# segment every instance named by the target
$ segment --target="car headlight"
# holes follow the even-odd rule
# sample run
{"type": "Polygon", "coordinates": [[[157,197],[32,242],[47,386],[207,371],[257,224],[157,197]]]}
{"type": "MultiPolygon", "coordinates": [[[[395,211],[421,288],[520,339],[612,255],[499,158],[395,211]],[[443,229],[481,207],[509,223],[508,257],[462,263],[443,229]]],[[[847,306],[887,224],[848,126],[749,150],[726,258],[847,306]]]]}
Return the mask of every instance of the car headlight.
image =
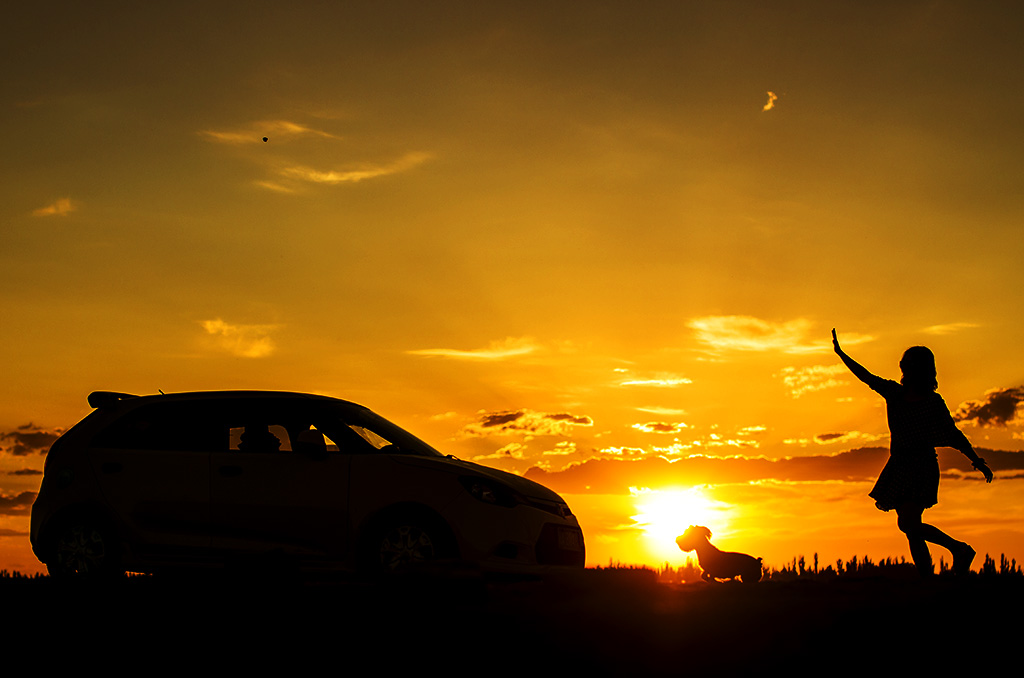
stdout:
{"type": "Polygon", "coordinates": [[[485,503],[506,507],[513,507],[523,502],[517,493],[501,484],[491,480],[475,476],[464,476],[459,478],[460,483],[474,498],[485,503]]]}

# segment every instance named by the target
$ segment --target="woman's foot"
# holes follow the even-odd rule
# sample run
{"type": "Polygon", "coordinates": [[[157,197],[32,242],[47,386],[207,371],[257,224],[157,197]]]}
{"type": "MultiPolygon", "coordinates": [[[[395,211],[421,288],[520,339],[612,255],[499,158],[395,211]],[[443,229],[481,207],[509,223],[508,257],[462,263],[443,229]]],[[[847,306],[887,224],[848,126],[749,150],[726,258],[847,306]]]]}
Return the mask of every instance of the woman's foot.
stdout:
{"type": "Polygon", "coordinates": [[[960,546],[953,550],[953,570],[955,574],[960,575],[971,573],[971,565],[976,555],[976,551],[968,544],[961,542],[960,546]]]}

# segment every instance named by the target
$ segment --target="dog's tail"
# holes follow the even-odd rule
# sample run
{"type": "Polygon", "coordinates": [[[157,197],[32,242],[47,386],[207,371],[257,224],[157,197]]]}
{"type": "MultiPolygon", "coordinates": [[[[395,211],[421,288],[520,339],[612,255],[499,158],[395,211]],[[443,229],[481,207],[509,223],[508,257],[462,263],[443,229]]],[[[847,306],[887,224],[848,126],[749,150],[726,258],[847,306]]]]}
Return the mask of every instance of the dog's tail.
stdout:
{"type": "Polygon", "coordinates": [[[762,558],[759,557],[755,559],[756,563],[752,562],[750,567],[747,572],[741,574],[740,578],[743,584],[744,583],[750,584],[759,582],[763,578],[764,572],[764,568],[762,562],[762,558]]]}

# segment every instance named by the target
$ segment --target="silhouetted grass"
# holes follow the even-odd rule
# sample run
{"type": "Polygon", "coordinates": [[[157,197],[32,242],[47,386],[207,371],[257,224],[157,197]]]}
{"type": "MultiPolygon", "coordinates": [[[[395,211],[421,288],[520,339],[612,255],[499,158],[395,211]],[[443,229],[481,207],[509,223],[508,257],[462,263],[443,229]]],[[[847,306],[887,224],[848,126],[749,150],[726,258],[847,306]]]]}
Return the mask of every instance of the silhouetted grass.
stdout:
{"type": "Polygon", "coordinates": [[[906,561],[857,557],[823,566],[797,557],[756,585],[691,583],[697,568],[652,568],[615,564],[530,580],[491,580],[476,576],[321,581],[269,578],[129,577],[104,587],[70,586],[46,577],[0,571],[0,597],[10,620],[5,641],[22,654],[42,658],[56,671],[62,659],[80,656],[63,650],[72,643],[114,652],[119,665],[145,665],[155,660],[188,666],[215,661],[225,670],[266,672],[329,665],[340,671],[410,662],[444,667],[445,675],[478,675],[481,671],[549,675],[675,675],[702,672],[733,676],[767,669],[846,674],[854,671],[899,672],[902,666],[949,671],[961,659],[974,657],[970,641],[957,653],[922,655],[922,648],[935,647],[935,632],[970,639],[982,632],[988,649],[1014,643],[1024,629],[1011,611],[1024,601],[1024,578],[1014,560],[985,558],[981,571],[968,577],[939,576],[925,582],[907,576],[906,561]]]}
{"type": "MultiPolygon", "coordinates": [[[[808,579],[825,580],[844,577],[886,577],[896,579],[912,579],[918,577],[916,567],[904,557],[896,558],[891,557],[875,562],[868,556],[854,556],[847,560],[840,559],[826,565],[819,563],[817,554],[808,562],[804,556],[798,556],[780,567],[766,566],[763,581],[787,581],[795,579],[808,579]]],[[[995,577],[1023,577],[1024,573],[1015,559],[1009,559],[1001,553],[999,564],[987,553],[981,566],[973,572],[972,576],[995,577]]],[[[667,564],[655,570],[659,581],[670,583],[690,583],[700,581],[701,570],[695,563],[691,563],[675,568],[667,564]]],[[[943,557],[936,565],[936,573],[944,578],[954,576],[951,566],[943,557]]]]}

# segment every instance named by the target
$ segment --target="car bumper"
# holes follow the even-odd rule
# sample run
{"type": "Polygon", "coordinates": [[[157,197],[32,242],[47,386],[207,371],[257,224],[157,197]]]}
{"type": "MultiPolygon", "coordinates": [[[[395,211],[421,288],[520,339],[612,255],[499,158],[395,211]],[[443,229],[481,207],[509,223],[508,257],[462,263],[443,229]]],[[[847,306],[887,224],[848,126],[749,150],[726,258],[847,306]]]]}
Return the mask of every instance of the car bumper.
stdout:
{"type": "Polygon", "coordinates": [[[528,505],[505,507],[488,505],[468,497],[454,509],[460,517],[451,521],[455,531],[462,560],[479,564],[482,570],[504,572],[528,571],[545,568],[583,567],[585,560],[585,545],[583,533],[575,517],[571,515],[560,515],[528,505]]]}

